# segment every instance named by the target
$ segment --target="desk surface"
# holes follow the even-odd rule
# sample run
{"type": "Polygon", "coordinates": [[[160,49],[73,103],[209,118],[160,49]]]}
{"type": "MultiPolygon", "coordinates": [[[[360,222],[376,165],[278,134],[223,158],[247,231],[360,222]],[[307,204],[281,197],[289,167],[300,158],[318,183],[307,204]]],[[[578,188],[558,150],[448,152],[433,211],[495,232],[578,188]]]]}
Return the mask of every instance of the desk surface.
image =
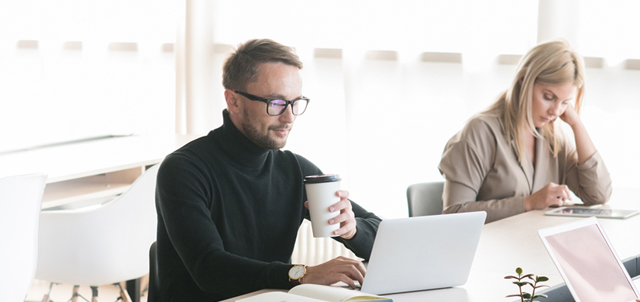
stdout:
{"type": "MultiPolygon", "coordinates": [[[[517,287],[509,280],[505,280],[503,276],[515,274],[516,267],[522,267],[525,273],[548,276],[550,281],[543,283],[550,286],[562,284],[562,279],[538,236],[537,229],[552,226],[575,220],[581,218],[545,216],[543,211],[531,211],[485,225],[481,237],[469,278],[466,284],[460,287],[390,295],[386,295],[396,302],[433,301],[467,302],[494,301],[514,301],[504,298],[508,295],[517,293],[517,287]]],[[[640,215],[623,220],[611,219],[599,219],[617,253],[621,259],[640,256],[640,241],[636,233],[629,230],[640,230],[640,215]]],[[[616,188],[607,207],[630,209],[640,209],[640,203],[636,202],[637,189],[616,188]]],[[[263,290],[243,297],[267,291],[263,290]]],[[[237,297],[225,301],[235,301],[237,297]]]]}
{"type": "Polygon", "coordinates": [[[48,173],[48,183],[53,183],[93,175],[158,163],[168,154],[197,137],[184,135],[170,135],[160,136],[142,135],[138,136],[115,137],[54,146],[17,152],[0,155],[0,177],[36,173],[48,173]]]}

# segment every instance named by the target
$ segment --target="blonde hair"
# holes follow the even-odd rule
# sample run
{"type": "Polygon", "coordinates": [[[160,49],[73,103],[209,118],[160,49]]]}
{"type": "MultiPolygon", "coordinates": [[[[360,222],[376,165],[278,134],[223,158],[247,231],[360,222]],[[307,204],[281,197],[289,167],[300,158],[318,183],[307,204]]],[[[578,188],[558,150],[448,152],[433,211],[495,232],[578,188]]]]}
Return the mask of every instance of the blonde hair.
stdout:
{"type": "Polygon", "coordinates": [[[537,137],[544,137],[549,143],[551,151],[556,158],[560,147],[558,143],[563,138],[562,132],[557,123],[546,123],[538,133],[532,121],[532,95],[534,83],[538,82],[547,84],[558,85],[574,84],[577,88],[577,93],[575,99],[575,110],[579,112],[584,92],[585,74],[583,58],[570,48],[569,44],[566,40],[560,39],[540,44],[529,51],[519,62],[516,75],[511,85],[484,113],[498,116],[502,118],[505,132],[509,137],[521,164],[525,163],[526,153],[522,134],[527,131],[537,137]]]}

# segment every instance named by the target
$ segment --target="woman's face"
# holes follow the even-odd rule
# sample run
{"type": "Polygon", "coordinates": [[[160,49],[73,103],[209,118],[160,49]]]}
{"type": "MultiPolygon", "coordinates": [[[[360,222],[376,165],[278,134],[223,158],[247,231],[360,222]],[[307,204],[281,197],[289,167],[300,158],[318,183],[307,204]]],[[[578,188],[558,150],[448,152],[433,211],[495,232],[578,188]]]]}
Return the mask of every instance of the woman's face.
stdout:
{"type": "Polygon", "coordinates": [[[577,90],[576,86],[572,84],[555,85],[536,82],[533,87],[532,104],[532,120],[535,127],[539,128],[548,123],[552,123],[563,114],[569,105],[574,101],[577,90]]]}

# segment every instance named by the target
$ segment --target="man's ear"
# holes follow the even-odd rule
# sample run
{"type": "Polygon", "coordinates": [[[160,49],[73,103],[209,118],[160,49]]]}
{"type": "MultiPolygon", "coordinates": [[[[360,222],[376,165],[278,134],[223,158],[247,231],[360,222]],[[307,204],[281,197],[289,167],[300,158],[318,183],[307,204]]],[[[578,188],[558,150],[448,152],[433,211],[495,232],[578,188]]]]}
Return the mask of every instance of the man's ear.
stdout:
{"type": "Polygon", "coordinates": [[[236,93],[229,89],[225,89],[224,94],[225,100],[227,104],[227,109],[232,113],[236,114],[240,112],[240,103],[236,93]]]}

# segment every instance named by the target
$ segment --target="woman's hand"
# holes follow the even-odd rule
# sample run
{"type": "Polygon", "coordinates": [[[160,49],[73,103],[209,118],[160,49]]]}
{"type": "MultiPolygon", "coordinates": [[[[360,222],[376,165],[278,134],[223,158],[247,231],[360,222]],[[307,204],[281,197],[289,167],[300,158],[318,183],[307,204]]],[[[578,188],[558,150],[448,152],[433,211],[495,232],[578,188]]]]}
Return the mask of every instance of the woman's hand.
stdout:
{"type": "Polygon", "coordinates": [[[561,206],[565,200],[571,200],[569,188],[565,185],[560,185],[550,182],[545,186],[538,191],[533,194],[529,196],[525,197],[525,211],[535,210],[539,210],[544,209],[550,206],[561,206]]]}
{"type": "Polygon", "coordinates": [[[580,118],[578,114],[574,108],[572,104],[569,104],[563,114],[559,116],[561,120],[562,120],[566,123],[572,127],[577,124],[581,122],[580,118]]]}

